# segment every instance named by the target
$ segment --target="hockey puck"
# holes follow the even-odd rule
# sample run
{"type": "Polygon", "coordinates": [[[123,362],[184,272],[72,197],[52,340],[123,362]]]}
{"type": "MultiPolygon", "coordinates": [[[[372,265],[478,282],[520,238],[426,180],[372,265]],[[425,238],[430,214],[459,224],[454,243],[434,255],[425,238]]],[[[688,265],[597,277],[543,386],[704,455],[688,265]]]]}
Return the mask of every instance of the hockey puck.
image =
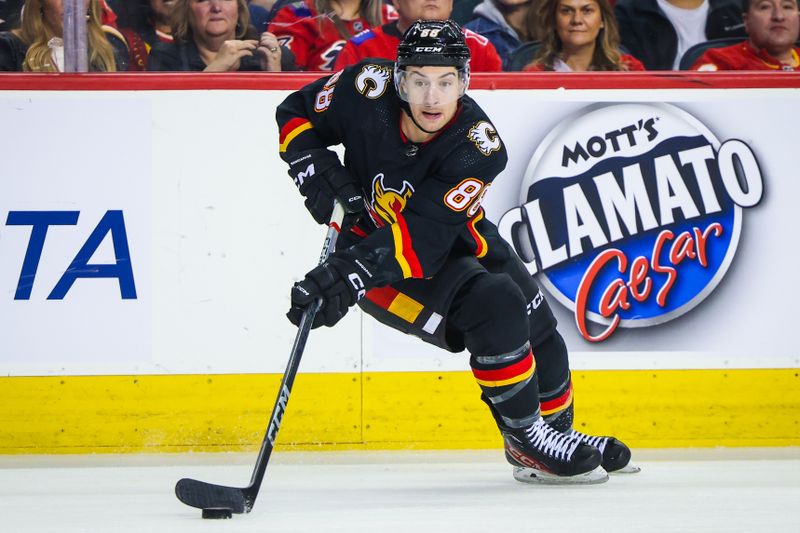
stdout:
{"type": "Polygon", "coordinates": [[[202,519],[228,519],[232,518],[232,510],[227,508],[209,508],[205,509],[202,509],[202,519]]]}

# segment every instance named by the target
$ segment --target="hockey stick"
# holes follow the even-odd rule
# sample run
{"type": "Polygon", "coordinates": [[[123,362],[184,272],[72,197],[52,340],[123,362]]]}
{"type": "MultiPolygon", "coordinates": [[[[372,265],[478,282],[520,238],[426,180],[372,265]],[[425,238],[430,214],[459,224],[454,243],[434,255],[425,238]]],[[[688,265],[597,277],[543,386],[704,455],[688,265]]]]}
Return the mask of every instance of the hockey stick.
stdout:
{"type": "MultiPolygon", "coordinates": [[[[267,430],[263,439],[249,485],[243,488],[223,486],[186,478],[179,480],[175,487],[176,497],[186,505],[202,509],[204,518],[230,518],[233,513],[241,514],[251,511],[263,480],[269,459],[274,448],[275,440],[286,408],[302,354],[316,314],[321,307],[322,301],[318,299],[303,313],[280,387],[267,430]]],[[[319,262],[323,263],[333,251],[338,237],[345,212],[339,201],[335,203],[319,262]]]]}

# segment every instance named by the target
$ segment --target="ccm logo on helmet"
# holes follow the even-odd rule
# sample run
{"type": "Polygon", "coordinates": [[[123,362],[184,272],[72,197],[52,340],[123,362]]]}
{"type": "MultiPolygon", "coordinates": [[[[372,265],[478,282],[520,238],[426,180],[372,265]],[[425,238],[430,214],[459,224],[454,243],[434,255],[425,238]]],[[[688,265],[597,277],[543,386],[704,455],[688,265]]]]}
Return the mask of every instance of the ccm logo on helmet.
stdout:
{"type": "Polygon", "coordinates": [[[437,53],[442,51],[444,47],[438,46],[419,46],[414,48],[414,52],[428,52],[437,53]]]}

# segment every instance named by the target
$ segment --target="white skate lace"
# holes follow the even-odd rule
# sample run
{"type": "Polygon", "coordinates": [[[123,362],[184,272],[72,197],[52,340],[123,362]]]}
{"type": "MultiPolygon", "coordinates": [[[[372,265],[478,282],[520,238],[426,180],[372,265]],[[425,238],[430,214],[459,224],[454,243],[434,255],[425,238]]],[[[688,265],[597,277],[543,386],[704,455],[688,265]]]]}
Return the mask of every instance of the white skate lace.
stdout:
{"type": "Polygon", "coordinates": [[[604,451],[604,449],[608,441],[608,437],[595,436],[587,435],[573,429],[566,434],[574,436],[584,443],[596,447],[602,454],[604,451]]]}
{"type": "Polygon", "coordinates": [[[539,420],[525,430],[526,435],[533,446],[539,449],[548,455],[566,461],[570,460],[576,448],[581,442],[580,438],[572,434],[567,434],[561,433],[548,426],[541,417],[539,420]]]}

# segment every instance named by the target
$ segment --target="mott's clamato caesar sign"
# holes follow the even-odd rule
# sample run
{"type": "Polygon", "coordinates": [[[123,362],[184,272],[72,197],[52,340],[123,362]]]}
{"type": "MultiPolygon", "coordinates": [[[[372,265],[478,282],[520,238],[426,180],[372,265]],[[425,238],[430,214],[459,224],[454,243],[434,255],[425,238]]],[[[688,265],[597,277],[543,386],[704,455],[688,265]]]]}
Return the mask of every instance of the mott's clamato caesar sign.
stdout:
{"type": "Polygon", "coordinates": [[[499,227],[547,290],[560,302],[573,311],[581,336],[590,341],[604,341],[620,327],[630,328],[655,326],[681,316],[700,304],[716,288],[735,259],[745,209],[757,205],[763,196],[763,180],[756,156],[747,144],[735,139],[719,140],[702,122],[675,106],[663,104],[623,104],[584,109],[552,130],[535,151],[522,180],[519,206],[504,214],[499,227]]]}

